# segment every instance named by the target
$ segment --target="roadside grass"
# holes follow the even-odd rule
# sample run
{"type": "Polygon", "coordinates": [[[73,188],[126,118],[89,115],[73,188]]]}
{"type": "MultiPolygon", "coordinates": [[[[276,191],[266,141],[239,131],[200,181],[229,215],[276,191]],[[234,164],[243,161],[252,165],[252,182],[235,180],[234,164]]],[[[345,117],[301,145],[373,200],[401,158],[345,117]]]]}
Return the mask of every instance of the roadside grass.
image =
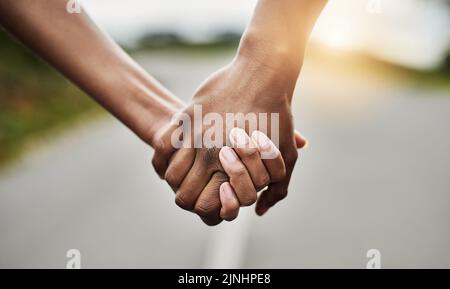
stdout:
{"type": "Polygon", "coordinates": [[[81,91],[46,64],[13,39],[2,30],[0,30],[0,160],[0,167],[20,155],[28,141],[40,133],[52,128],[61,127],[71,123],[85,113],[96,110],[100,111],[95,103],[81,91]]]}
{"type": "MultiPolygon", "coordinates": [[[[93,116],[99,114],[103,111],[98,105],[75,86],[38,58],[2,30],[0,28],[0,167],[20,156],[30,142],[43,135],[47,136],[63,130],[81,119],[89,120],[93,116]]],[[[349,72],[350,74],[363,71],[370,75],[427,89],[450,89],[450,76],[449,71],[417,71],[383,62],[366,55],[335,51],[311,44],[308,56],[319,60],[319,64],[342,73],[349,72]]],[[[144,41],[136,48],[128,48],[128,52],[134,54],[147,53],[182,54],[188,57],[203,57],[214,56],[236,50],[238,43],[235,36],[226,35],[225,40],[209,43],[185,43],[178,40],[172,43],[151,46],[154,36],[144,41]]],[[[163,35],[164,42],[168,37],[163,35]]]]}

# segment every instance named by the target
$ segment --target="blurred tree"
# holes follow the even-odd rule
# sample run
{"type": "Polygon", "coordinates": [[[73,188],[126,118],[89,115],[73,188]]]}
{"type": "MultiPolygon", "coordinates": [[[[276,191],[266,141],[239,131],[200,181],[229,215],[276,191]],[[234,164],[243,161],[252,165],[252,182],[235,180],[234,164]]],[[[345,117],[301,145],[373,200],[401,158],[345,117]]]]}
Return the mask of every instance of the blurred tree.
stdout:
{"type": "MultiPolygon", "coordinates": [[[[443,72],[450,73],[450,44],[449,42],[449,47],[441,65],[441,68],[443,72]]],[[[441,3],[443,3],[448,7],[443,9],[447,9],[449,13],[448,13],[450,16],[450,0],[434,0],[441,3]]],[[[426,1],[428,0],[424,0],[426,1]]]]}
{"type": "MultiPolygon", "coordinates": [[[[447,55],[444,60],[443,65],[443,70],[448,73],[450,73],[450,45],[449,43],[449,48],[447,52],[447,55]]],[[[448,6],[449,13],[450,15],[450,0],[447,0],[446,2],[448,6]]]]}
{"type": "Polygon", "coordinates": [[[0,165],[20,152],[26,141],[37,133],[62,124],[67,123],[83,113],[97,107],[95,103],[77,88],[15,40],[0,27],[0,149],[0,165]]]}

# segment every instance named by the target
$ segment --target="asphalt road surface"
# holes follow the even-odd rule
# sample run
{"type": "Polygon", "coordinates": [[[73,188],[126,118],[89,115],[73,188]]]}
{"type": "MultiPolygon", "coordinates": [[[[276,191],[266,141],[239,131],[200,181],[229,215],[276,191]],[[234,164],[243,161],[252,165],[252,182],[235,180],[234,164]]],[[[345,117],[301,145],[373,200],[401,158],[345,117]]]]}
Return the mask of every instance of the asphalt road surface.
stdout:
{"type": "MultiPolygon", "coordinates": [[[[367,261],[366,252],[373,248],[380,250],[382,267],[450,267],[450,99],[448,92],[404,84],[382,76],[377,77],[362,73],[340,73],[308,62],[302,73],[294,103],[296,126],[310,139],[310,146],[302,152],[292,179],[289,197],[261,218],[257,217],[251,208],[242,210],[238,221],[211,228],[206,226],[195,216],[176,207],[170,188],[155,175],[150,164],[151,150],[111,116],[80,124],[64,134],[38,144],[21,161],[0,172],[0,267],[37,268],[66,268],[66,251],[73,248],[80,250],[82,267],[87,268],[306,268],[365,268],[367,261]]],[[[201,80],[230,59],[230,55],[204,57],[178,54],[140,54],[136,58],[181,98],[188,100],[201,80]]]]}

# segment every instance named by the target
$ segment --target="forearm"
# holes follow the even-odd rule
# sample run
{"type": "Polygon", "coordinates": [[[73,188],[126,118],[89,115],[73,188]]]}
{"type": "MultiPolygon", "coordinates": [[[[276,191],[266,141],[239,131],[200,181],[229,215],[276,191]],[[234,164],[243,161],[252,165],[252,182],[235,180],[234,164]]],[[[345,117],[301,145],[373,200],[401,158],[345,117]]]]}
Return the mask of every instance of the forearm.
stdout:
{"type": "Polygon", "coordinates": [[[292,75],[292,79],[296,80],[298,76],[303,60],[303,56],[308,38],[319,15],[327,2],[326,0],[259,0],[251,20],[242,38],[238,56],[251,57],[267,66],[277,69],[282,69],[286,72],[292,75]]]}
{"type": "Polygon", "coordinates": [[[0,5],[0,23],[26,45],[84,90],[132,130],[147,143],[152,144],[154,134],[172,114],[175,108],[179,108],[183,105],[137,64],[117,45],[94,25],[84,11],[80,14],[69,14],[66,10],[66,1],[60,0],[1,0],[0,5]]]}

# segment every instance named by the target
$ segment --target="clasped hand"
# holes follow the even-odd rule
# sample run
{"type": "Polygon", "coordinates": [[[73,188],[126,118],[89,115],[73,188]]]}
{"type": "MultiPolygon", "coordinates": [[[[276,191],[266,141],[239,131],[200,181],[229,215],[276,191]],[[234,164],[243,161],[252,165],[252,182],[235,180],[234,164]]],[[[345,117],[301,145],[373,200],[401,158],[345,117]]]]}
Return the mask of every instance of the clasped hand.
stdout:
{"type": "MultiPolygon", "coordinates": [[[[305,141],[293,128],[289,97],[292,93],[292,85],[284,85],[272,69],[244,59],[235,59],[232,63],[210,76],[195,93],[192,103],[181,111],[186,115],[194,117],[194,105],[203,107],[203,115],[212,112],[224,118],[227,113],[277,113],[279,117],[279,129],[280,149],[278,149],[268,136],[257,130],[250,131],[248,127],[234,128],[225,134],[224,139],[229,141],[231,147],[226,146],[211,148],[193,148],[193,140],[199,136],[185,137],[184,146],[178,149],[173,147],[173,134],[179,126],[179,122],[172,122],[158,133],[152,163],[161,178],[165,179],[176,194],[175,201],[179,207],[197,214],[207,225],[217,225],[223,220],[231,221],[236,218],[241,206],[250,206],[256,202],[256,213],[261,216],[272,206],[287,196],[287,189],[293,168],[297,158],[297,148],[303,148],[305,141]],[[258,81],[252,78],[252,71],[258,70],[258,81]],[[261,158],[264,154],[272,156],[269,158],[261,158]],[[256,193],[263,190],[258,198],[256,193]]],[[[201,138],[207,128],[203,128],[200,134],[201,138]]]]}

